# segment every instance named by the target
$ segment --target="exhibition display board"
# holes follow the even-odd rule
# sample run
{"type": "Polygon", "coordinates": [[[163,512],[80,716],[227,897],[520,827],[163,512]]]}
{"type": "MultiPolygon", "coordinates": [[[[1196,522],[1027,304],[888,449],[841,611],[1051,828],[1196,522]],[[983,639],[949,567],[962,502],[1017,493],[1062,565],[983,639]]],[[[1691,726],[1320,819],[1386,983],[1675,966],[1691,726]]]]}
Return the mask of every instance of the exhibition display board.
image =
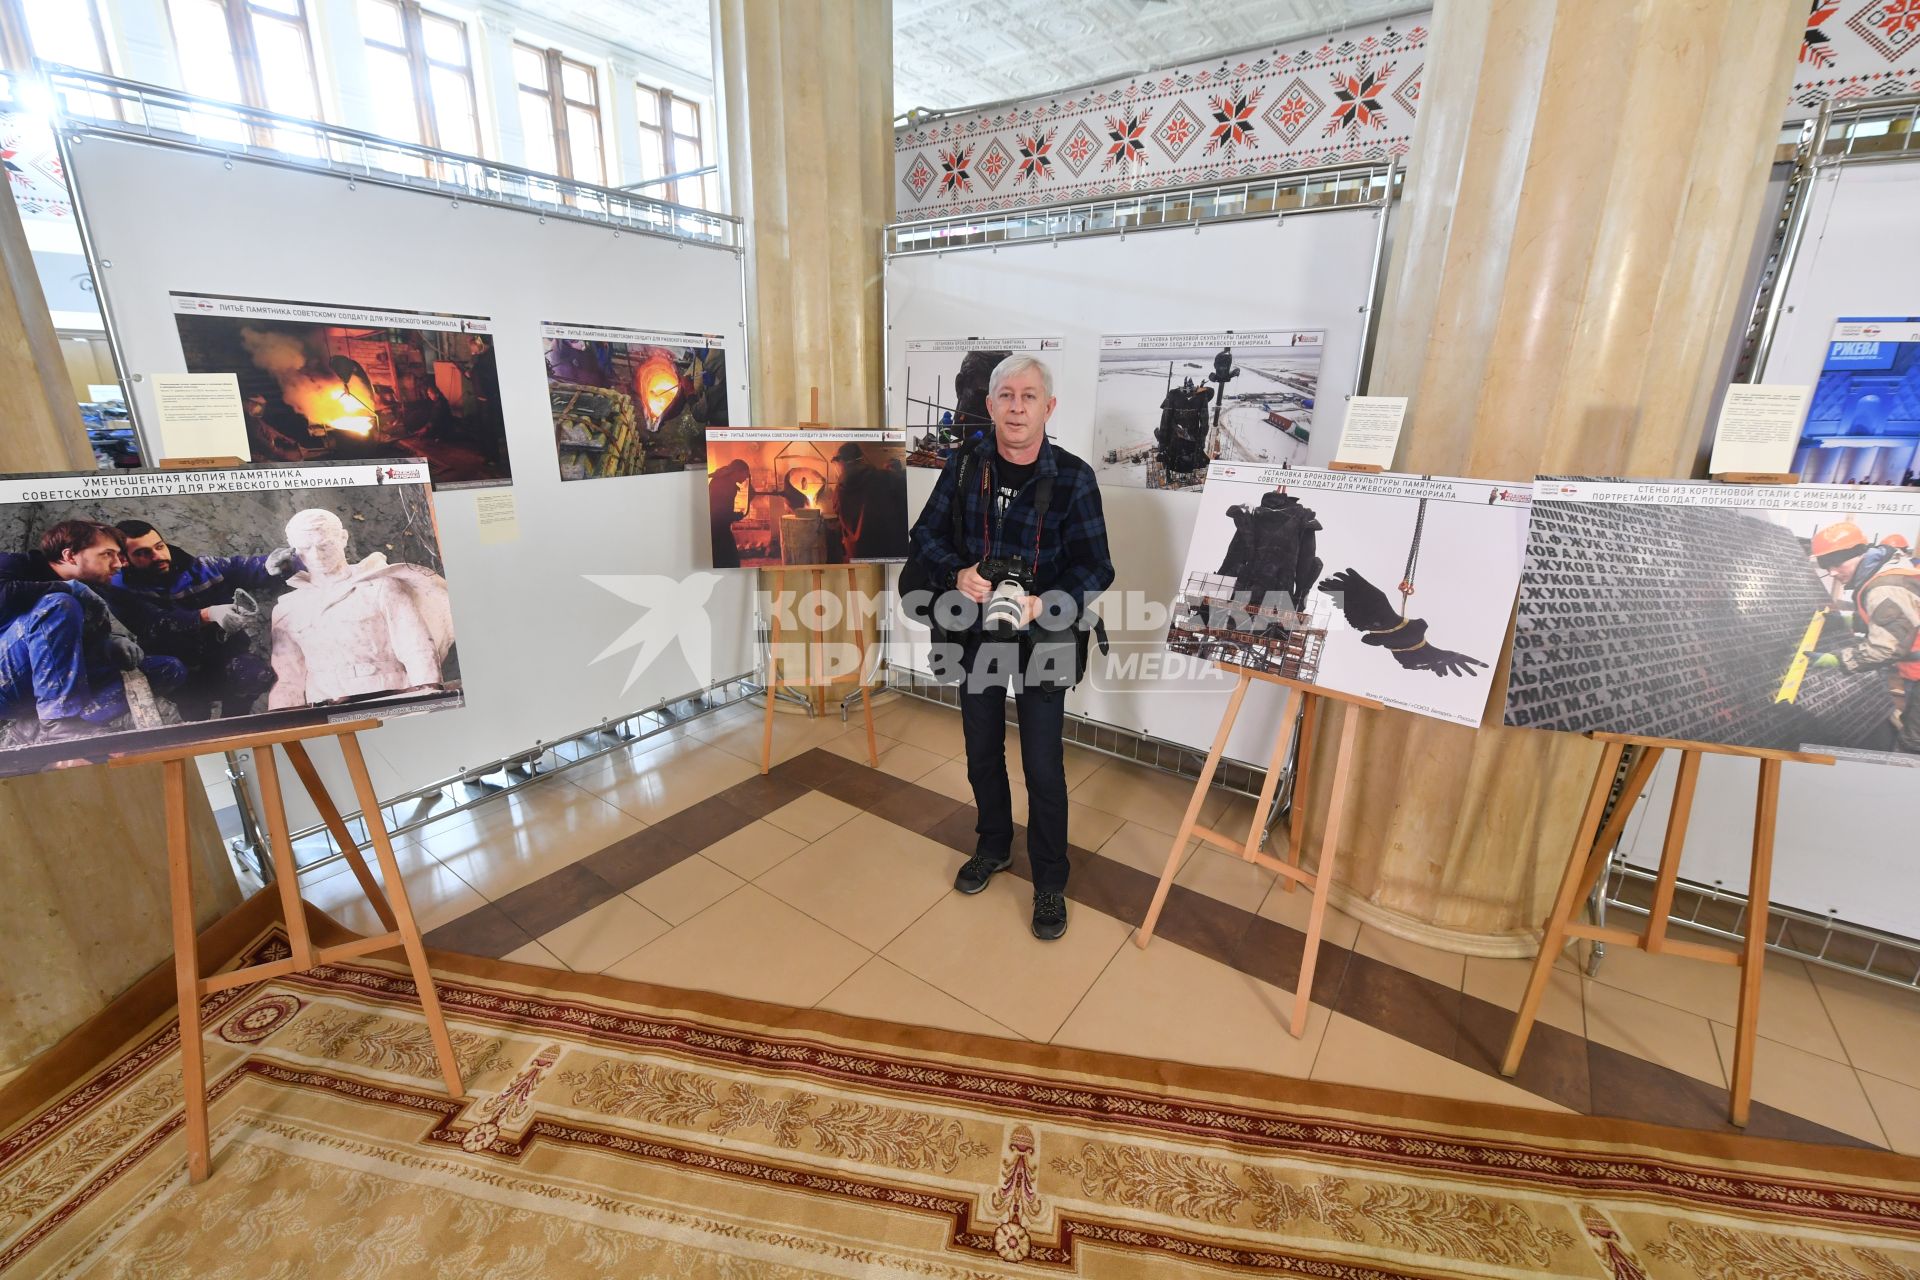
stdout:
{"type": "MultiPolygon", "coordinates": [[[[1048,427],[1053,442],[1097,466],[1102,451],[1095,434],[1103,339],[1122,335],[1317,332],[1322,335],[1313,410],[1317,417],[1301,463],[1319,467],[1334,458],[1346,397],[1356,390],[1371,309],[1370,287],[1383,228],[1380,209],[1357,206],[1174,228],[889,256],[886,265],[888,421],[916,424],[905,375],[910,362],[922,368],[908,344],[979,335],[1044,335],[1061,345],[1037,354],[1053,371],[1058,407],[1048,427]]],[[[1217,703],[1195,693],[1226,691],[1216,672],[1171,669],[1166,662],[1167,605],[1176,598],[1200,505],[1198,494],[1102,484],[1102,496],[1116,581],[1100,605],[1113,638],[1112,674],[1098,673],[1069,695],[1071,713],[1205,750],[1217,726],[1217,703]]],[[[1226,753],[1237,761],[1265,761],[1282,701],[1264,682],[1252,690],[1226,753]]],[[[898,666],[928,671],[926,631],[896,618],[887,657],[898,666]]],[[[1278,384],[1245,371],[1227,384],[1229,399],[1258,391],[1290,394],[1278,384]]],[[[1166,391],[1167,363],[1160,357],[1143,438],[1151,442],[1166,391]]],[[[911,468],[909,510],[917,512],[933,488],[934,471],[911,468]]],[[[1222,346],[1206,346],[1197,388],[1222,346]]],[[[912,397],[922,397],[922,375],[914,373],[912,397]]]]}
{"type": "Polygon", "coordinates": [[[186,472],[96,473],[0,478],[0,547],[33,549],[0,554],[0,776],[104,759],[132,751],[178,750],[210,738],[320,724],[346,710],[365,717],[457,708],[463,703],[461,658],[425,464],[407,462],[186,472]]]}
{"type": "Polygon", "coordinates": [[[711,558],[713,568],[786,568],[901,561],[906,558],[909,522],[903,431],[727,430],[708,433],[706,451],[711,558]]]}
{"type": "MultiPolygon", "coordinates": [[[[73,126],[70,176],[97,262],[97,279],[142,426],[154,421],[153,375],[188,371],[176,296],[293,300],[368,311],[485,318],[497,375],[512,488],[440,491],[434,504],[458,633],[465,706],[442,715],[397,721],[367,744],[378,794],[395,794],[656,704],[753,667],[751,577],[726,574],[707,598],[713,646],[697,654],[670,643],[636,672],[629,654],[606,652],[646,609],[648,583],[682,580],[709,564],[708,532],[701,522],[702,470],[633,475],[591,484],[562,482],[545,327],[557,321],[658,335],[740,335],[744,324],[742,263],[735,250],[574,220],[561,210],[509,209],[312,168],[118,137],[73,126]]],[[[724,361],[726,403],[747,404],[744,360],[724,361]]],[[[316,363],[332,372],[332,355],[349,356],[371,375],[375,366],[351,351],[329,352],[316,363]]],[[[318,813],[294,798],[296,828],[314,822],[318,813]]],[[[459,391],[475,385],[470,343],[459,391]]],[[[436,368],[430,384],[445,396],[453,378],[436,368]]],[[[717,398],[703,376],[680,388],[717,398]]]]}

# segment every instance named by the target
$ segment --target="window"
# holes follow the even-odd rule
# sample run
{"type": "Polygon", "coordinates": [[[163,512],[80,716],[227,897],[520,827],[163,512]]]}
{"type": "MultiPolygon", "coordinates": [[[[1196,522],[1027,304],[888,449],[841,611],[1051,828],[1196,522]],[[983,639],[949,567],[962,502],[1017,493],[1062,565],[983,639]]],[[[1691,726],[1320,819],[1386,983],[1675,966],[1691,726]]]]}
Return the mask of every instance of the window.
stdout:
{"type": "Polygon", "coordinates": [[[168,0],[174,38],[187,91],[199,96],[240,103],[303,119],[320,119],[321,105],[304,0],[168,0]]]}
{"type": "Polygon", "coordinates": [[[569,58],[556,49],[542,49],[518,43],[514,44],[514,64],[528,168],[600,186],[606,181],[596,70],[591,65],[569,58]]]}
{"type": "MultiPolygon", "coordinates": [[[[702,128],[704,114],[700,103],[680,96],[671,90],[642,83],[636,84],[641,150],[640,161],[643,181],[697,170],[711,163],[702,128]]],[[[639,193],[705,209],[716,209],[718,204],[718,183],[716,173],[641,188],[639,193]]]]}
{"type": "Polygon", "coordinates": [[[359,0],[380,132],[389,137],[466,155],[481,155],[474,74],[465,23],[423,9],[418,0],[359,0]]]}
{"type": "Polygon", "coordinates": [[[30,71],[34,58],[103,73],[111,71],[107,42],[98,9],[98,0],[0,0],[0,51],[8,68],[17,71],[30,71]]]}

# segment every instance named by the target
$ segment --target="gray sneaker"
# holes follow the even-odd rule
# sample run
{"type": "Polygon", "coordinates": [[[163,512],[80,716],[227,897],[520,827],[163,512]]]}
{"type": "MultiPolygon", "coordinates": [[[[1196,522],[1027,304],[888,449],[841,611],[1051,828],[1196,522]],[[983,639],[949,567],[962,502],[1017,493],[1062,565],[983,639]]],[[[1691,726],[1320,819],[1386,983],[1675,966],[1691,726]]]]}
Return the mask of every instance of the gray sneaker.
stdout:
{"type": "Polygon", "coordinates": [[[975,894],[984,890],[993,875],[1010,867],[1012,861],[1011,852],[996,855],[976,852],[957,873],[954,888],[965,894],[975,894]]]}
{"type": "Polygon", "coordinates": [[[1056,940],[1065,933],[1067,925],[1067,908],[1065,896],[1055,892],[1035,891],[1031,926],[1034,937],[1047,941],[1056,940]]]}

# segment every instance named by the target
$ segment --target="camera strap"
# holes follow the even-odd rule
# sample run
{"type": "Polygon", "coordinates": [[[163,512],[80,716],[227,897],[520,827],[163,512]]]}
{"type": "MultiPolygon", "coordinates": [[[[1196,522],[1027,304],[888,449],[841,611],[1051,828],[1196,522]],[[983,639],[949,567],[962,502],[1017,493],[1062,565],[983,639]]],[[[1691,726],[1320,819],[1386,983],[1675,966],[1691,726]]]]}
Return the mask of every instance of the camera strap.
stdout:
{"type": "MultiPolygon", "coordinates": [[[[996,510],[995,495],[992,491],[991,466],[981,468],[980,497],[982,505],[982,534],[986,560],[993,557],[994,547],[1003,529],[1005,509],[996,510]]],[[[1053,476],[1040,471],[1033,480],[1036,517],[1030,571],[1037,576],[1045,517],[1050,510],[1053,476]]]]}

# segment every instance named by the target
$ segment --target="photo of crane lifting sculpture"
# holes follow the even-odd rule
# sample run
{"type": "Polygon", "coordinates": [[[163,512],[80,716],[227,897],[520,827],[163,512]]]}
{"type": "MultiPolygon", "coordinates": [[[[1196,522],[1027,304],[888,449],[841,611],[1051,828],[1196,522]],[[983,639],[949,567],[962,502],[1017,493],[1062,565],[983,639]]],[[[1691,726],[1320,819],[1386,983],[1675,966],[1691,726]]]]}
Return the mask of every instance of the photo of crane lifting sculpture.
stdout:
{"type": "Polygon", "coordinates": [[[1212,461],[1299,465],[1306,462],[1317,397],[1324,335],[1320,330],[1107,336],[1102,341],[1094,415],[1094,459],[1100,482],[1157,489],[1198,490],[1212,461]]]}
{"type": "Polygon", "coordinates": [[[1216,463],[1208,471],[1166,642],[1171,651],[1365,696],[1411,711],[1465,723],[1480,722],[1519,576],[1529,490],[1525,487],[1427,477],[1377,476],[1216,463]]]}

